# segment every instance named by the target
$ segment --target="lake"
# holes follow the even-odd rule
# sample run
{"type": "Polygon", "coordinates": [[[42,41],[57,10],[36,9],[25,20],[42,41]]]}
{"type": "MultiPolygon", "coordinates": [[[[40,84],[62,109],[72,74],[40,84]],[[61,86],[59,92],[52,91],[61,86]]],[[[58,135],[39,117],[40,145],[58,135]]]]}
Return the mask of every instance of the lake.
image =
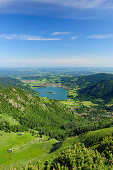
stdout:
{"type": "Polygon", "coordinates": [[[37,96],[42,97],[46,97],[52,99],[58,100],[62,100],[69,99],[68,96],[68,92],[65,88],[59,87],[43,87],[41,88],[36,88],[35,91],[41,93],[37,96]]]}

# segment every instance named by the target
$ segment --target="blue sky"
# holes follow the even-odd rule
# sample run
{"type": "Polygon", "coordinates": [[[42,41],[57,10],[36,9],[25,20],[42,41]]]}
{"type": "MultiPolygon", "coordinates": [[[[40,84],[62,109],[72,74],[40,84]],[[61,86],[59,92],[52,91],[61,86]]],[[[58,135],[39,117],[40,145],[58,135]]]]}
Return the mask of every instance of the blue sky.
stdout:
{"type": "Polygon", "coordinates": [[[42,67],[73,66],[96,66],[113,67],[113,0],[0,0],[0,67],[42,67]]]}

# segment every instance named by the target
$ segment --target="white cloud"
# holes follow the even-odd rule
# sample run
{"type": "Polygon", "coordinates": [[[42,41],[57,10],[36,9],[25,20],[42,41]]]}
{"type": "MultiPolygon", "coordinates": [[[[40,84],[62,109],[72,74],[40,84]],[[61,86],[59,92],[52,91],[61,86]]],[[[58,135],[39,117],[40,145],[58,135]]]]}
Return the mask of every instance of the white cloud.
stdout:
{"type": "Polygon", "coordinates": [[[54,41],[61,40],[61,38],[46,38],[38,36],[32,35],[27,35],[19,34],[21,35],[14,34],[10,35],[2,34],[0,35],[0,39],[13,40],[22,40],[35,41],[54,41]]]}
{"type": "Polygon", "coordinates": [[[106,9],[112,9],[113,7],[113,0],[0,0],[0,5],[8,5],[9,3],[20,2],[37,2],[49,4],[56,4],[61,6],[65,6],[78,8],[85,9],[101,9],[99,8],[103,9],[101,8],[106,9]]]}
{"type": "Polygon", "coordinates": [[[78,38],[78,36],[72,36],[71,39],[74,40],[78,38]]]}
{"type": "Polygon", "coordinates": [[[73,32],[54,32],[51,34],[56,35],[62,35],[71,34],[73,32]]]}
{"type": "Polygon", "coordinates": [[[94,34],[96,35],[91,35],[86,38],[90,39],[113,39],[113,34],[104,34],[98,35],[94,34]]]}

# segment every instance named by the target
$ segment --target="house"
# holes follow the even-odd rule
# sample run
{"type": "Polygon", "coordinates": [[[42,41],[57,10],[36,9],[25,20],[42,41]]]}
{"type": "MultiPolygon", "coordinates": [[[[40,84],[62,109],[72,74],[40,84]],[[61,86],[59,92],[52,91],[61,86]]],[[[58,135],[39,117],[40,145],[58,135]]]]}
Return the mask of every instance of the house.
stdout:
{"type": "Polygon", "coordinates": [[[10,152],[13,152],[13,149],[9,149],[6,151],[10,152]]]}
{"type": "Polygon", "coordinates": [[[26,135],[24,133],[20,133],[19,135],[26,135]]]}

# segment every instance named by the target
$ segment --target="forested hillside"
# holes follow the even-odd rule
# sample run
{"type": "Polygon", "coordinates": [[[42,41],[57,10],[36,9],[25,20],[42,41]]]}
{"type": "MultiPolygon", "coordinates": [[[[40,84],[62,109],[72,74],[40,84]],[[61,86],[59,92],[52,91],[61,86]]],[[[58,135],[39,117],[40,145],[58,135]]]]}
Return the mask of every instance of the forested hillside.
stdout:
{"type": "Polygon", "coordinates": [[[32,93],[36,93],[28,86],[30,85],[27,85],[23,83],[21,83],[23,82],[18,79],[10,77],[0,77],[0,89],[3,89],[11,86],[16,87],[18,87],[26,90],[32,93]]]}
{"type": "Polygon", "coordinates": [[[91,85],[87,87],[80,90],[79,91],[79,97],[87,98],[87,99],[92,97],[93,99],[96,98],[101,98],[107,100],[108,98],[110,98],[108,99],[113,98],[113,80],[106,80],[102,81],[94,85],[91,85]]]}
{"type": "Polygon", "coordinates": [[[12,87],[10,87],[0,91],[0,101],[1,103],[0,108],[1,120],[0,125],[0,129],[4,129],[9,130],[9,122],[5,121],[4,124],[2,120],[3,120],[2,115],[6,114],[10,116],[18,121],[20,125],[20,127],[15,127],[10,127],[10,131],[11,129],[13,130],[17,128],[17,131],[22,129],[28,129],[28,128],[40,130],[42,134],[43,133],[52,137],[60,138],[64,138],[66,134],[66,130],[62,127],[66,124],[72,124],[77,121],[79,123],[77,120],[76,116],[72,112],[59,102],[57,101],[45,98],[39,98],[33,95],[32,95],[23,89],[12,87]]]}
{"type": "Polygon", "coordinates": [[[83,76],[79,76],[77,82],[78,85],[82,87],[88,85],[93,85],[105,80],[113,80],[113,74],[101,73],[97,73],[99,74],[95,74],[83,76]]]}

